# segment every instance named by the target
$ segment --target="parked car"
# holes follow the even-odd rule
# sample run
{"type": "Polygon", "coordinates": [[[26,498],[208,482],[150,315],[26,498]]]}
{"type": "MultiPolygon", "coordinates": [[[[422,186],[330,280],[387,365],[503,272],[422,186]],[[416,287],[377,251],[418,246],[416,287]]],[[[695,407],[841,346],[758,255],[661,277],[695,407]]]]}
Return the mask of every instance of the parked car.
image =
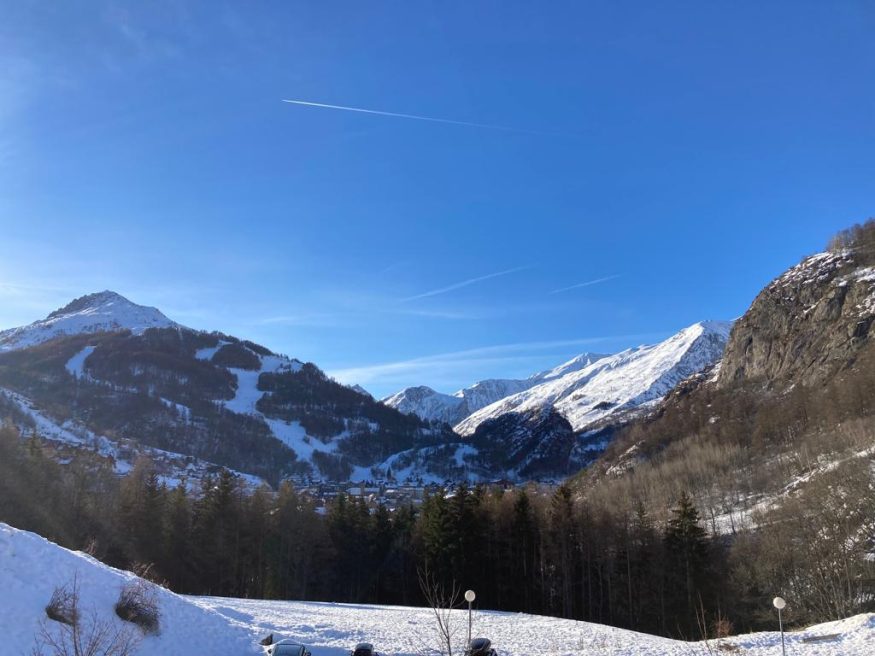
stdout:
{"type": "Polygon", "coordinates": [[[498,656],[496,650],[491,646],[491,642],[488,638],[475,638],[470,641],[468,648],[465,652],[465,656],[498,656]]]}
{"type": "Polygon", "coordinates": [[[302,644],[292,640],[285,639],[274,642],[272,634],[261,643],[266,656],[311,656],[311,652],[302,644]]]}
{"type": "Polygon", "coordinates": [[[364,643],[364,642],[356,645],[354,649],[350,652],[350,656],[381,656],[383,655],[376,651],[371,643],[364,643]]]}

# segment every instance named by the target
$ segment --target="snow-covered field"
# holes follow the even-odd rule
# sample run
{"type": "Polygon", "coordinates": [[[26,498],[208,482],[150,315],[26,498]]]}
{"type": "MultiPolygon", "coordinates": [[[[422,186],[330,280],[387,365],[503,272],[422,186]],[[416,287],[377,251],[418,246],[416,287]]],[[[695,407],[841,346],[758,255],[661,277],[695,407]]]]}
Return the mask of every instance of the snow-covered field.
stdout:
{"type": "MultiPolygon", "coordinates": [[[[135,653],[141,656],[174,656],[194,653],[227,656],[261,653],[257,641],[269,633],[305,642],[315,656],[345,656],[357,641],[372,641],[381,652],[401,656],[425,654],[436,643],[430,610],[416,608],[304,602],[285,602],[180,596],[157,588],[158,600],[162,613],[160,635],[145,637],[135,653]]],[[[54,587],[78,577],[82,612],[86,617],[94,611],[99,618],[121,626],[112,609],[122,585],[135,579],[134,575],[107,567],[86,555],[65,550],[36,535],[0,524],[0,656],[29,654],[54,587]]],[[[711,653],[703,643],[686,643],[593,624],[523,614],[474,611],[474,634],[490,637],[502,656],[556,656],[592,654],[626,656],[685,656],[711,653]]],[[[788,655],[861,656],[875,653],[875,615],[863,615],[787,634],[788,655]],[[828,642],[804,643],[805,638],[834,635],[828,642]]],[[[780,654],[780,641],[777,633],[756,633],[726,640],[727,653],[759,655],[780,654]]],[[[466,633],[466,614],[459,610],[454,619],[460,646],[466,633]]]]}

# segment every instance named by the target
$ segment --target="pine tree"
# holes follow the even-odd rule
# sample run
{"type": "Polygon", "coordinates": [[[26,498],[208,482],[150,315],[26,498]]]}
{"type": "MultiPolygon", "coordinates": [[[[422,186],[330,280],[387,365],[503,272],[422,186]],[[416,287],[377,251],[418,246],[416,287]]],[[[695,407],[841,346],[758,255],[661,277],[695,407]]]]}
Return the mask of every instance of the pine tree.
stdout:
{"type": "Polygon", "coordinates": [[[697,611],[704,587],[704,576],[707,565],[709,546],[705,530],[701,525],[698,511],[687,493],[683,491],[666,527],[665,536],[666,555],[669,566],[667,573],[670,605],[678,624],[678,629],[681,629],[681,617],[686,618],[686,638],[691,638],[695,636],[697,611]],[[671,597],[672,588],[680,590],[680,594],[671,597]]]}
{"type": "Polygon", "coordinates": [[[572,584],[575,579],[574,570],[575,531],[573,501],[571,489],[566,485],[562,485],[556,490],[551,499],[550,514],[550,529],[551,551],[553,559],[554,585],[558,595],[559,611],[563,617],[572,617],[573,605],[573,591],[572,584]]]}
{"type": "Polygon", "coordinates": [[[194,591],[194,583],[192,579],[192,534],[191,509],[184,481],[170,492],[164,521],[163,540],[164,546],[160,569],[163,576],[167,578],[172,589],[179,592],[185,592],[194,591]]]}

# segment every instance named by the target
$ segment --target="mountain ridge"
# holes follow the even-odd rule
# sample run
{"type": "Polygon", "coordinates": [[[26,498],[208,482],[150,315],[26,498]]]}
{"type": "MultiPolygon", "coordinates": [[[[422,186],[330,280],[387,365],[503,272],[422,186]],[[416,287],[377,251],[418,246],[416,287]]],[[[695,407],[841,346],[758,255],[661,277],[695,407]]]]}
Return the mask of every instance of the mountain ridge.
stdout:
{"type": "Polygon", "coordinates": [[[0,351],[10,351],[37,345],[64,335],[70,335],[128,330],[135,334],[139,334],[150,328],[170,328],[183,326],[171,320],[156,308],[136,304],[116,292],[105,290],[79,297],[62,307],[48,314],[46,318],[27,325],[0,331],[0,351]]]}
{"type": "MultiPolygon", "coordinates": [[[[655,348],[644,346],[611,356],[586,352],[526,379],[486,379],[448,396],[425,387],[407,389],[380,403],[359,387],[338,384],[315,365],[275,353],[262,346],[221,333],[192,330],[168,319],[160,310],[135,304],[113,291],[81,296],[36,322],[0,333],[0,388],[59,426],[70,422],[102,444],[102,453],[115,457],[115,439],[196,458],[207,466],[211,462],[273,482],[298,474],[337,480],[365,480],[398,472],[409,478],[431,481],[545,477],[558,478],[594,459],[610,440],[610,416],[627,421],[626,412],[659,397],[685,373],[714,363],[717,349],[683,369],[656,366],[657,394],[634,388],[635,394],[589,417],[587,426],[600,419],[599,436],[587,434],[567,407],[567,398],[579,389],[566,383],[596,376],[604,367],[618,369],[617,359],[655,348]],[[563,390],[542,402],[514,403],[520,399],[540,399],[544,389],[563,390]],[[471,429],[454,432],[451,426],[467,426],[471,429]]],[[[719,334],[720,328],[701,323],[701,331],[719,334]]]]}

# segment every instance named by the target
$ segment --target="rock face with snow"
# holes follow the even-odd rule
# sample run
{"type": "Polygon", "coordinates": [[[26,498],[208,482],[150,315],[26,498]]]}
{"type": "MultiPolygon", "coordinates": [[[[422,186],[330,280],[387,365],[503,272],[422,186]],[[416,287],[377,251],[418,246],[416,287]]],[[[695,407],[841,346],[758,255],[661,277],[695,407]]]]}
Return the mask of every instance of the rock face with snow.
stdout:
{"type": "Polygon", "coordinates": [[[743,380],[761,380],[773,385],[793,379],[805,384],[815,383],[853,360],[857,352],[868,343],[875,314],[875,267],[869,266],[850,250],[822,253],[807,258],[772,282],[758,295],[745,315],[738,321],[719,373],[718,384],[724,386],[743,380]]]}
{"type": "Polygon", "coordinates": [[[0,332],[0,352],[30,347],[64,336],[90,333],[113,332],[127,330],[135,334],[140,334],[150,328],[169,328],[178,326],[155,308],[138,305],[110,290],[77,298],[66,306],[49,314],[46,318],[26,326],[0,332]]]}
{"type": "Polygon", "coordinates": [[[456,431],[462,435],[472,435],[482,423],[509,413],[524,413],[544,408],[553,408],[569,422],[574,431],[580,432],[613,414],[640,407],[660,399],[682,380],[712,365],[720,359],[729,335],[731,324],[726,322],[701,322],[685,329],[659,344],[638,347],[592,361],[580,367],[561,367],[537,385],[484,407],[456,425],[456,431]]]}

